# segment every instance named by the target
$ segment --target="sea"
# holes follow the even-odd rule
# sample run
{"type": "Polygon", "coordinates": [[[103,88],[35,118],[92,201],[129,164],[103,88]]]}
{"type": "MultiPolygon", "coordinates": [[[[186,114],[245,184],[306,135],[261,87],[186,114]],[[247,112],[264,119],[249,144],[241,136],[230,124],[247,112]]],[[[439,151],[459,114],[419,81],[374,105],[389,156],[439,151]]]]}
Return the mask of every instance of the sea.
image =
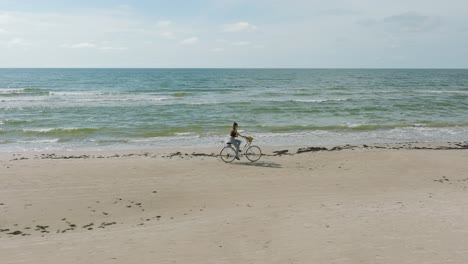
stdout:
{"type": "Polygon", "coordinates": [[[186,147],[197,148],[222,146],[228,140],[233,121],[238,123],[240,133],[254,137],[254,143],[260,146],[303,146],[411,142],[447,142],[468,140],[468,70],[464,69],[0,69],[0,152],[29,151],[108,150],[155,149],[169,147],[186,147]]]}

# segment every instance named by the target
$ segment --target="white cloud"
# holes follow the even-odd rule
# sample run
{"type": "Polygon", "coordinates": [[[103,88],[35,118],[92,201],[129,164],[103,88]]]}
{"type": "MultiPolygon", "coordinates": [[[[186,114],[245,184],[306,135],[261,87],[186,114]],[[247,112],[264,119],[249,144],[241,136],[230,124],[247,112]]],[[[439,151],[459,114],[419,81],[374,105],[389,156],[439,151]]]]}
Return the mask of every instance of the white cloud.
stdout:
{"type": "Polygon", "coordinates": [[[96,48],[96,45],[92,43],[86,42],[82,43],[79,43],[71,45],[70,48],[78,49],[79,48],[96,48]]]}
{"type": "Polygon", "coordinates": [[[317,14],[325,16],[343,16],[356,15],[360,12],[349,9],[343,8],[330,8],[332,9],[327,9],[322,11],[318,11],[317,14]]]}
{"type": "Polygon", "coordinates": [[[264,45],[254,43],[256,42],[248,41],[230,41],[223,39],[216,39],[215,42],[217,43],[218,47],[211,50],[217,52],[224,51],[226,47],[232,46],[241,47],[248,47],[256,49],[263,49],[264,45]]]}
{"type": "Polygon", "coordinates": [[[0,34],[5,34],[9,32],[5,30],[6,29],[0,28],[0,34]]]}
{"type": "Polygon", "coordinates": [[[24,41],[23,39],[19,38],[14,38],[6,42],[6,45],[9,47],[30,46],[31,44],[24,41]]]}
{"type": "Polygon", "coordinates": [[[247,22],[236,22],[238,23],[229,24],[225,24],[222,31],[225,32],[254,32],[258,30],[258,27],[247,22]]]}
{"type": "Polygon", "coordinates": [[[235,41],[237,42],[232,42],[231,45],[236,46],[248,46],[252,44],[250,41],[235,41]]]}
{"type": "Polygon", "coordinates": [[[409,33],[427,32],[431,31],[435,29],[441,25],[441,21],[439,17],[435,16],[429,16],[414,12],[407,12],[389,16],[377,20],[375,19],[363,19],[358,21],[358,24],[365,26],[380,26],[389,31],[398,32],[411,32],[409,33]]]}
{"type": "Polygon", "coordinates": [[[192,45],[198,43],[199,40],[198,37],[190,37],[192,38],[188,38],[183,40],[179,42],[179,44],[184,45],[192,45]]]}
{"type": "Polygon", "coordinates": [[[159,36],[163,38],[172,40],[177,38],[176,33],[176,32],[180,33],[184,31],[179,28],[177,28],[172,25],[174,24],[172,21],[168,20],[160,20],[156,22],[156,32],[159,36]]]}
{"type": "Polygon", "coordinates": [[[104,46],[97,48],[101,50],[112,51],[119,51],[128,50],[128,48],[126,47],[117,47],[107,46],[104,46]]]}
{"type": "Polygon", "coordinates": [[[418,32],[429,31],[439,26],[440,22],[437,17],[432,17],[412,12],[405,13],[387,17],[382,20],[384,24],[404,32],[418,32]]]}
{"type": "Polygon", "coordinates": [[[5,13],[0,13],[0,24],[11,24],[17,22],[17,19],[15,19],[14,15],[7,13],[3,12],[5,13]]]}
{"type": "Polygon", "coordinates": [[[63,48],[76,49],[94,49],[106,51],[120,51],[129,49],[126,47],[119,47],[104,45],[98,45],[91,42],[81,42],[83,43],[69,44],[63,44],[59,46],[63,48]]]}
{"type": "Polygon", "coordinates": [[[165,28],[170,26],[172,23],[172,21],[168,20],[159,20],[161,21],[157,21],[156,26],[161,28],[165,28]]]}
{"type": "Polygon", "coordinates": [[[175,39],[176,37],[175,33],[171,31],[163,31],[159,33],[160,36],[167,39],[175,39]]]}

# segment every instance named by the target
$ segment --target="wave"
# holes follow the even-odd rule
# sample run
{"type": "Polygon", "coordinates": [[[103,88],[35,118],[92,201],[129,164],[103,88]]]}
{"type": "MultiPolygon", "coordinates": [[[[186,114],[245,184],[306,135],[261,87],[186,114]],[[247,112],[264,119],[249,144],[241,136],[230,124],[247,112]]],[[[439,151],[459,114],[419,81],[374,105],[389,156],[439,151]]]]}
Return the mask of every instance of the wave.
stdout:
{"type": "Polygon", "coordinates": [[[364,131],[387,130],[403,128],[439,128],[462,127],[468,127],[468,122],[454,123],[445,123],[441,122],[429,123],[421,122],[419,123],[381,124],[363,124],[353,123],[337,125],[321,126],[298,125],[286,126],[256,126],[254,130],[260,131],[264,131],[281,133],[281,132],[304,131],[322,130],[325,131],[364,131]]]}
{"type": "Polygon", "coordinates": [[[162,96],[132,96],[122,97],[116,96],[118,97],[97,98],[90,98],[74,99],[68,100],[66,101],[77,102],[124,102],[128,102],[141,101],[139,102],[146,101],[156,101],[156,102],[169,100],[171,99],[170,97],[162,96]]]}
{"type": "Polygon", "coordinates": [[[419,92],[426,93],[444,94],[464,94],[468,95],[468,91],[466,90],[424,90],[419,92]]]}
{"type": "Polygon", "coordinates": [[[70,92],[58,91],[56,92],[49,92],[49,96],[54,97],[58,97],[68,101],[85,102],[94,102],[117,101],[160,101],[172,99],[174,97],[168,96],[149,94],[143,94],[125,93],[97,91],[86,91],[70,92]]]}
{"type": "MultiPolygon", "coordinates": [[[[33,128],[18,130],[0,130],[0,133],[7,133],[13,135],[17,135],[21,133],[34,136],[49,135],[58,136],[91,135],[99,133],[103,135],[107,134],[117,136],[124,136],[132,138],[144,138],[172,136],[181,137],[197,137],[211,135],[222,135],[225,131],[230,130],[225,126],[213,126],[207,127],[197,126],[178,127],[174,128],[168,127],[155,131],[151,128],[140,128],[136,130],[97,128],[33,128]]],[[[354,123],[350,123],[320,126],[321,125],[301,125],[269,126],[265,125],[257,126],[251,126],[245,125],[245,129],[248,131],[261,133],[268,132],[277,133],[299,131],[362,131],[385,130],[404,128],[422,129],[431,128],[441,128],[464,127],[468,127],[468,122],[453,123],[437,122],[416,122],[414,123],[371,124],[354,123]]]]}
{"type": "Polygon", "coordinates": [[[347,101],[352,99],[346,98],[338,98],[334,99],[301,99],[289,100],[295,102],[315,103],[319,103],[333,101],[347,101]]]}
{"type": "MultiPolygon", "coordinates": [[[[157,102],[166,101],[174,98],[167,96],[156,96],[134,95],[117,94],[109,95],[100,95],[96,94],[92,97],[90,93],[88,96],[83,96],[84,94],[79,95],[81,96],[73,96],[72,93],[59,93],[54,95],[44,96],[37,96],[33,97],[29,96],[25,97],[18,97],[6,98],[0,99],[1,102],[15,103],[36,102],[42,102],[47,103],[52,102],[57,103],[56,99],[61,101],[59,102],[78,103],[108,102],[157,102]]],[[[17,107],[21,107],[24,105],[20,105],[17,107]]]]}
{"type": "Polygon", "coordinates": [[[3,120],[0,120],[0,125],[18,125],[31,123],[34,121],[28,120],[16,120],[7,119],[3,120]]]}
{"type": "Polygon", "coordinates": [[[133,137],[142,138],[153,138],[173,136],[178,137],[198,137],[202,134],[205,134],[198,128],[175,128],[171,129],[168,129],[164,131],[160,131],[136,133],[133,137]]]}
{"type": "Polygon", "coordinates": [[[20,96],[29,95],[46,95],[50,92],[40,89],[36,88],[0,88],[0,97],[20,96]]]}
{"type": "Polygon", "coordinates": [[[30,135],[53,135],[57,136],[64,135],[84,135],[93,134],[99,131],[99,129],[97,128],[35,128],[33,129],[24,129],[21,131],[25,134],[30,135]]]}
{"type": "Polygon", "coordinates": [[[112,95],[113,93],[100,92],[96,91],[78,92],[74,92],[56,91],[51,91],[47,93],[51,96],[99,96],[108,95],[112,95]]]}
{"type": "Polygon", "coordinates": [[[210,101],[207,100],[193,101],[185,103],[181,102],[174,102],[174,104],[186,105],[209,105],[230,104],[244,104],[267,103],[318,103],[331,102],[348,101],[352,99],[348,98],[342,98],[320,99],[288,99],[290,98],[282,99],[273,99],[251,98],[253,99],[235,100],[218,100],[214,99],[210,101]]]}
{"type": "Polygon", "coordinates": [[[60,140],[57,138],[53,139],[49,139],[37,140],[20,140],[17,142],[22,143],[33,144],[37,143],[35,144],[53,143],[58,143],[60,140]]]}
{"type": "Polygon", "coordinates": [[[24,92],[24,89],[22,88],[0,88],[0,95],[6,95],[19,94],[24,92]]]}

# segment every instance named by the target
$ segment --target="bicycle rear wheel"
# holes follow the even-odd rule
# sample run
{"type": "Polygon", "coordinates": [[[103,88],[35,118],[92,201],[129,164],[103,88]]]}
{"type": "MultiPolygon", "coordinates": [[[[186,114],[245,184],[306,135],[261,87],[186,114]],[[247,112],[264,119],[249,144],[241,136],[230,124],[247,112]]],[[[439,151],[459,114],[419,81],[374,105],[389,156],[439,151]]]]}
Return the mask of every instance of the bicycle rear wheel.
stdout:
{"type": "Polygon", "coordinates": [[[236,155],[236,151],[232,147],[226,146],[220,152],[220,157],[223,161],[227,163],[231,162],[235,159],[236,155]]]}
{"type": "Polygon", "coordinates": [[[262,155],[261,149],[257,146],[250,146],[246,151],[246,153],[245,153],[248,160],[252,162],[258,161],[262,155]]]}

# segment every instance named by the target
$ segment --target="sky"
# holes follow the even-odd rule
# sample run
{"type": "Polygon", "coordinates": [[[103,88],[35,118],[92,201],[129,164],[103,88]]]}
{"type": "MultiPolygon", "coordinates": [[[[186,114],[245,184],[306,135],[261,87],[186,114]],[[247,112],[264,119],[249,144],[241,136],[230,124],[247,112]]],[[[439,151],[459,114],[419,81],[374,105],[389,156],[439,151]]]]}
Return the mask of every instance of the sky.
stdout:
{"type": "Polygon", "coordinates": [[[468,1],[464,0],[326,0],[202,0],[142,1],[88,0],[73,1],[67,0],[0,0],[0,68],[20,67],[175,68],[468,68],[468,1]]]}

